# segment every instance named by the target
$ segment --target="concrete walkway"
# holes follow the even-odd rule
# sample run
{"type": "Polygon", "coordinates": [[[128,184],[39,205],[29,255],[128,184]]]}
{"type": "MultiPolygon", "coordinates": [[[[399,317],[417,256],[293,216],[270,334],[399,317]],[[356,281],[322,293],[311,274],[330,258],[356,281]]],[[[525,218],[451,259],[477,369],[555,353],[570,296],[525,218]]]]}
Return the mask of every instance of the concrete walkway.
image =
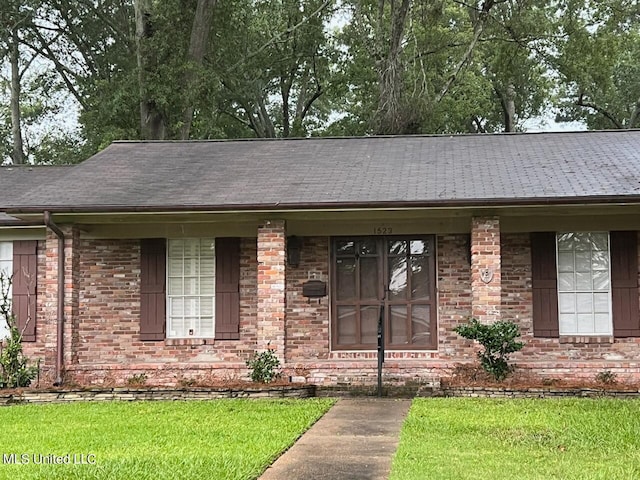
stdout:
{"type": "Polygon", "coordinates": [[[400,429],[412,401],[408,399],[385,399],[357,398],[355,399],[341,399],[309,430],[262,475],[259,480],[375,480],[388,478],[392,457],[398,445],[400,429]]]}

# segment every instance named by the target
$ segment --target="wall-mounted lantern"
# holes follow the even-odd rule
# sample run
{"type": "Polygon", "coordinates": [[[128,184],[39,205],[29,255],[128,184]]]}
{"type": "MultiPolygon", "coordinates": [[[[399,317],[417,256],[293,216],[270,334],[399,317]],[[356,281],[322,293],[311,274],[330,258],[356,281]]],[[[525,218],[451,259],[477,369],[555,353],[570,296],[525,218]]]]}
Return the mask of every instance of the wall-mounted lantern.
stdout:
{"type": "Polygon", "coordinates": [[[295,236],[290,236],[287,240],[287,264],[290,266],[295,268],[299,266],[301,253],[302,243],[302,238],[295,236]]]}

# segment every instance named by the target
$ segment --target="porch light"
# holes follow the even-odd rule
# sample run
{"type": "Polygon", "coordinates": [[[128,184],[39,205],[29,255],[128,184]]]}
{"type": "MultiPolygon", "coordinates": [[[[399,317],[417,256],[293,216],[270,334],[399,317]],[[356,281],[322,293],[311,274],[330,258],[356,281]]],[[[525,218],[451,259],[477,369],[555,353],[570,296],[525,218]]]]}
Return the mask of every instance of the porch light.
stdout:
{"type": "Polygon", "coordinates": [[[287,240],[287,264],[290,266],[295,268],[299,266],[302,244],[302,238],[295,236],[290,236],[287,240]]]}

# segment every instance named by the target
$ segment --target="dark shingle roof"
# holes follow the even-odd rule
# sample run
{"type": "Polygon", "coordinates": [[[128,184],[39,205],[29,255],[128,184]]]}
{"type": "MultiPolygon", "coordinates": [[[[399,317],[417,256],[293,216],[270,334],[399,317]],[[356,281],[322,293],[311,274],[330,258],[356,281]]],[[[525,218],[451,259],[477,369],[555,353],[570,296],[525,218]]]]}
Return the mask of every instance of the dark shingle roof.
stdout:
{"type": "Polygon", "coordinates": [[[457,205],[526,203],[567,202],[583,199],[594,201],[620,199],[640,203],[640,131],[626,131],[445,136],[425,136],[233,141],[158,142],[118,142],[71,170],[67,175],[42,187],[19,199],[18,210],[47,206],[50,210],[151,209],[225,208],[368,205],[398,204],[457,205]]]}
{"type": "Polygon", "coordinates": [[[0,166],[0,225],[9,224],[19,221],[1,211],[7,210],[18,204],[28,204],[29,198],[35,197],[39,197],[38,192],[42,188],[48,183],[55,182],[60,179],[70,171],[70,166],[43,166],[21,165],[17,166],[0,166]]]}

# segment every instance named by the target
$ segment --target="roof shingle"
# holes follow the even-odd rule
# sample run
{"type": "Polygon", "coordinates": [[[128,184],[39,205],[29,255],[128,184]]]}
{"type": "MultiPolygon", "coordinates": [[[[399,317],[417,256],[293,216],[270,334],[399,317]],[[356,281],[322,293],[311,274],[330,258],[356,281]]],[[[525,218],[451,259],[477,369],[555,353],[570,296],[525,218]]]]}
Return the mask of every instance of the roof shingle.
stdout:
{"type": "Polygon", "coordinates": [[[420,136],[270,140],[166,142],[117,142],[60,177],[14,200],[15,211],[46,207],[55,210],[143,209],[272,207],[366,205],[404,202],[428,205],[445,204],[509,203],[515,201],[535,202],[611,198],[640,202],[640,130],[626,131],[444,136],[420,136]]]}

